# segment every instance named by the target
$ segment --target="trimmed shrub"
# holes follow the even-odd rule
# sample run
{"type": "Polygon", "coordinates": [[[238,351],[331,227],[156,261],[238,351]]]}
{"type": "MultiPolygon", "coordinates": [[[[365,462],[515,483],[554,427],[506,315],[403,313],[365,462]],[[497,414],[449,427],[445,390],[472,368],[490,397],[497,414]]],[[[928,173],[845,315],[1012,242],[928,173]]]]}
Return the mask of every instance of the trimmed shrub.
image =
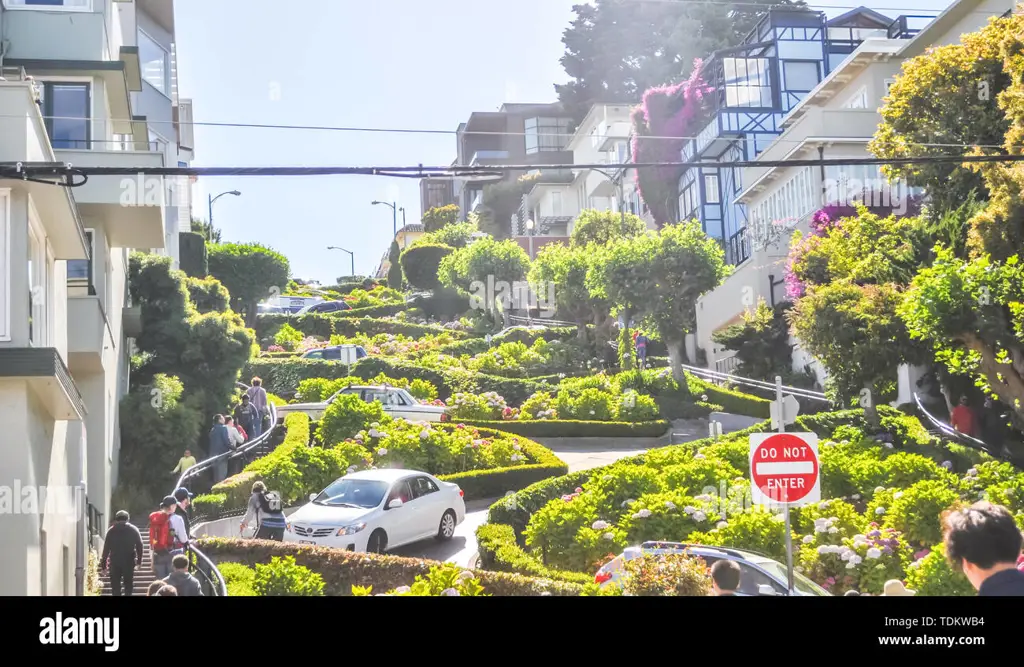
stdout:
{"type": "MultiPolygon", "coordinates": [[[[365,316],[361,313],[355,315],[353,310],[332,314],[314,313],[299,315],[272,313],[258,314],[255,327],[257,340],[262,342],[272,340],[278,329],[286,323],[306,335],[329,340],[332,335],[351,337],[361,333],[369,335],[385,333],[406,335],[415,338],[427,335],[447,332],[457,339],[469,336],[466,332],[436,326],[415,324],[365,316]]],[[[405,309],[404,304],[392,304],[373,308],[385,309],[390,315],[405,309]]]]}
{"type": "Polygon", "coordinates": [[[439,288],[441,284],[438,275],[438,268],[443,259],[454,252],[454,248],[441,244],[418,244],[403,250],[400,260],[403,272],[408,283],[416,289],[429,290],[439,288]]]}
{"type": "Polygon", "coordinates": [[[217,568],[224,580],[229,597],[251,597],[257,595],[254,588],[256,573],[254,569],[238,563],[227,562],[220,564],[217,568]]]}
{"type": "MultiPolygon", "coordinates": [[[[428,575],[417,575],[412,586],[403,586],[377,595],[390,596],[426,596],[430,597],[451,596],[488,596],[481,585],[479,579],[473,578],[472,574],[454,563],[442,563],[431,567],[428,575]]],[[[373,586],[358,587],[354,585],[352,591],[353,596],[368,596],[372,595],[373,586]]]]}
{"type": "Polygon", "coordinates": [[[361,397],[355,394],[344,394],[339,396],[328,406],[321,419],[317,428],[316,433],[318,440],[327,446],[332,446],[352,438],[358,433],[369,428],[372,423],[385,421],[386,414],[381,403],[377,401],[371,402],[364,401],[361,397]]]}
{"type": "Polygon", "coordinates": [[[179,232],[179,267],[187,276],[195,278],[206,278],[209,274],[206,240],[201,233],[190,232],[179,232]]]}
{"type": "Polygon", "coordinates": [[[724,412],[760,418],[769,419],[771,401],[761,398],[718,386],[687,373],[687,380],[691,394],[702,401],[722,406],[724,412]]]}
{"type": "MultiPolygon", "coordinates": [[[[273,557],[292,556],[296,563],[320,575],[324,583],[323,594],[330,596],[350,596],[353,586],[375,586],[379,589],[389,590],[405,585],[413,585],[416,576],[429,575],[430,567],[438,564],[427,560],[384,555],[349,552],[337,549],[261,540],[241,540],[218,538],[206,538],[198,541],[199,548],[218,564],[236,562],[250,567],[271,561],[273,557]]],[[[495,596],[536,596],[546,593],[559,596],[576,596],[583,590],[581,585],[567,582],[532,578],[510,573],[472,570],[488,593],[495,596]]]]}
{"type": "Polygon", "coordinates": [[[669,429],[670,423],[664,420],[636,422],[596,421],[545,419],[532,420],[478,421],[464,421],[466,425],[495,429],[528,437],[545,437],[550,438],[573,437],[609,437],[654,438],[663,436],[669,429]]]}
{"type": "Polygon", "coordinates": [[[487,570],[521,573],[532,576],[586,584],[594,581],[590,574],[546,568],[539,559],[523,550],[517,542],[514,530],[510,525],[485,523],[477,528],[476,535],[481,567],[487,570]]]}
{"type": "Polygon", "coordinates": [[[257,595],[264,596],[323,596],[324,581],[321,575],[302,565],[298,565],[294,557],[289,555],[283,557],[273,556],[269,564],[256,563],[252,588],[257,595]]]}

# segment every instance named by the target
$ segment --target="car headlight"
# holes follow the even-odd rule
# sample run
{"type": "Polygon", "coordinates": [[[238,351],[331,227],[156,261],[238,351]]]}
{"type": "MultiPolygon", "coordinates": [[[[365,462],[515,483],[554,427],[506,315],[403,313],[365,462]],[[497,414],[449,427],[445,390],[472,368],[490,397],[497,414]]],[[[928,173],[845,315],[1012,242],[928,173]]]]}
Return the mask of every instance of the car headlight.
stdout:
{"type": "Polygon", "coordinates": [[[293,532],[292,529],[292,525],[290,522],[286,522],[286,531],[289,532],[293,532]]]}
{"type": "Polygon", "coordinates": [[[366,527],[366,522],[361,522],[359,523],[353,524],[342,528],[337,531],[336,536],[343,536],[352,535],[361,531],[366,527]]]}

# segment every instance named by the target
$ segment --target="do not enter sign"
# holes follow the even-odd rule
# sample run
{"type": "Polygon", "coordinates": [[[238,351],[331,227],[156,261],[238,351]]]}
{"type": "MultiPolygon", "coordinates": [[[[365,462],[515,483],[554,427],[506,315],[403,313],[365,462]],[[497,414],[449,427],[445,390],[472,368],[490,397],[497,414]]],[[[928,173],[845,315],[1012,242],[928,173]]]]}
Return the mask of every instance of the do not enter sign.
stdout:
{"type": "Polygon", "coordinates": [[[751,434],[750,439],[750,467],[753,499],[756,504],[800,505],[820,501],[820,470],[818,458],[817,436],[813,433],[777,433],[773,434],[751,434]]]}

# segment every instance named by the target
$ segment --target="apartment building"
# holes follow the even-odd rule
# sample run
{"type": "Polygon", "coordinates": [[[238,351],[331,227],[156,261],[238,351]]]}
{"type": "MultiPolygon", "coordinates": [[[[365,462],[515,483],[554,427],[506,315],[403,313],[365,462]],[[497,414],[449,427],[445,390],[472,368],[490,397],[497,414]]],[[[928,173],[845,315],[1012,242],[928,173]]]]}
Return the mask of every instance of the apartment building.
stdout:
{"type": "MultiPolygon", "coordinates": [[[[892,19],[862,6],[830,20],[821,12],[804,9],[775,9],[768,11],[740,46],[715,52],[705,63],[704,78],[714,91],[712,116],[705,127],[696,129],[682,149],[682,162],[712,161],[731,162],[751,160],[764,151],[783,130],[782,124],[787,114],[867,38],[880,36],[896,39],[910,39],[931,17],[920,16],[892,19]]],[[[678,219],[698,218],[708,235],[723,243],[729,264],[739,264],[748,258],[750,250],[744,208],[733,201],[744,186],[740,170],[735,168],[694,167],[684,171],[678,182],[678,219]]]]}
{"type": "MultiPolygon", "coordinates": [[[[706,351],[709,367],[728,373],[735,364],[731,353],[714,344],[710,337],[717,331],[741,320],[742,313],[762,298],[772,305],[787,300],[784,282],[785,262],[794,232],[808,233],[811,215],[826,205],[858,202],[900,214],[909,210],[909,202],[918,192],[883,178],[877,166],[860,165],[817,167],[756,166],[742,170],[741,187],[729,203],[746,212],[745,237],[746,249],[732,274],[723,284],[697,301],[696,309],[696,344],[706,351]]],[[[782,133],[758,155],[757,160],[870,158],[867,146],[881,121],[879,109],[904,60],[920,54],[929,47],[958,42],[962,34],[980,29],[991,17],[1007,14],[1017,3],[1013,0],[958,0],[908,39],[902,38],[911,19],[903,16],[884,37],[868,37],[853,53],[837,64],[828,76],[791,109],[779,125],[782,133]]],[[[794,371],[810,365],[823,384],[826,371],[794,341],[794,371]]],[[[910,401],[912,388],[920,370],[903,366],[899,370],[900,402],[910,401]]]]}
{"type": "Polygon", "coordinates": [[[438,208],[454,204],[456,203],[454,184],[449,178],[424,178],[420,180],[420,209],[422,214],[433,208],[438,208]]]}
{"type": "MultiPolygon", "coordinates": [[[[572,155],[565,148],[570,132],[571,120],[557,103],[542,104],[503,104],[497,112],[475,112],[457,129],[457,151],[456,166],[484,166],[499,164],[519,164],[539,167],[546,164],[567,164],[572,162],[572,155]]],[[[485,184],[479,180],[455,179],[453,192],[455,203],[459,205],[462,218],[479,208],[485,184]]],[[[507,172],[505,180],[519,178],[529,170],[518,172],[507,172]]]]}
{"type": "MultiPolygon", "coordinates": [[[[163,177],[93,177],[72,188],[14,180],[0,181],[0,404],[7,447],[0,454],[0,488],[29,490],[48,497],[46,505],[0,516],[4,534],[0,560],[6,571],[0,595],[70,595],[81,590],[76,576],[83,568],[91,532],[101,533],[111,518],[110,494],[116,480],[119,445],[118,405],[128,387],[130,336],[137,335],[138,313],[131,309],[127,286],[128,255],[133,248],[167,252],[176,213],[168,202],[173,192],[163,177]]],[[[1,0],[0,33],[5,36],[0,94],[0,161],[142,168],[168,165],[168,150],[153,141],[147,117],[141,112],[154,71],[139,58],[150,48],[139,43],[145,18],[173,16],[173,0],[1,0]]]]}

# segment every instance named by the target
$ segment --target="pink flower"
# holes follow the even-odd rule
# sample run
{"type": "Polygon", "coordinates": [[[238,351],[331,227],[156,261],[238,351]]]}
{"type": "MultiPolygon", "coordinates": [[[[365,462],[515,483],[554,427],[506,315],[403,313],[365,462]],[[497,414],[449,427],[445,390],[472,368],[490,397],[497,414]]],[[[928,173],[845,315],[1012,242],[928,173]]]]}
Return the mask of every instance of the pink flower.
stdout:
{"type": "Polygon", "coordinates": [[[581,494],[583,492],[582,488],[578,487],[573,491],[577,494],[581,494]]]}

